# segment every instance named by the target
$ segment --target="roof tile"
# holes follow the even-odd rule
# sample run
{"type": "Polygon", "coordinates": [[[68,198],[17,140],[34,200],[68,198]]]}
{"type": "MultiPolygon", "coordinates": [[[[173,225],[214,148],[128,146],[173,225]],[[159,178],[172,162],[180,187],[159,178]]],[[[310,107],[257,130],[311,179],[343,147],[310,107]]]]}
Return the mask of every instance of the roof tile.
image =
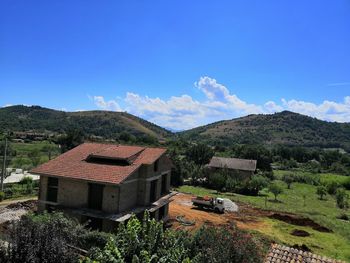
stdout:
{"type": "Polygon", "coordinates": [[[136,171],[142,164],[152,164],[166,152],[166,149],[162,148],[156,148],[132,146],[91,143],[85,143],[37,167],[30,171],[35,174],[86,180],[105,183],[118,184],[122,182],[130,175],[136,171]],[[122,166],[89,162],[85,161],[91,154],[97,156],[101,157],[123,159],[135,156],[130,164],[131,165],[122,166]]]}

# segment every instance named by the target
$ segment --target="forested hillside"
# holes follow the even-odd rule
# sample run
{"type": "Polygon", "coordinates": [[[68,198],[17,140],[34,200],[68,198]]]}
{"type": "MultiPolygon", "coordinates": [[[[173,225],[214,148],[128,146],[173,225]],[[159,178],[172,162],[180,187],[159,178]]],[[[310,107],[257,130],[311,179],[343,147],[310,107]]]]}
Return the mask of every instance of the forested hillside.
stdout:
{"type": "Polygon", "coordinates": [[[251,115],[231,120],[221,121],[179,133],[183,138],[199,141],[215,142],[224,145],[236,143],[249,144],[256,144],[274,145],[281,144],[285,145],[312,146],[330,148],[344,148],[349,151],[350,149],[350,123],[339,123],[322,121],[318,119],[287,111],[268,115],[251,115]]]}
{"type": "Polygon", "coordinates": [[[37,106],[30,107],[20,105],[8,107],[0,108],[0,132],[9,131],[11,132],[18,131],[52,132],[60,134],[66,133],[69,129],[77,129],[82,130],[85,134],[90,135],[101,136],[108,139],[113,139],[120,134],[124,132],[130,135],[148,135],[160,139],[165,138],[171,134],[167,130],[149,122],[125,112],[97,111],[66,112],[49,109],[37,106]]]}

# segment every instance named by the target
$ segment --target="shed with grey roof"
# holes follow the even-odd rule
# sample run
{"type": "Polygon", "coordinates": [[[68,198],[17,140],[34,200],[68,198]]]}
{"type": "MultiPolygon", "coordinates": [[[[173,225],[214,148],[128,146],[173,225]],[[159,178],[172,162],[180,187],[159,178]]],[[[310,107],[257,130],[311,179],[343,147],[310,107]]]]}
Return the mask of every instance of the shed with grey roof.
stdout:
{"type": "Polygon", "coordinates": [[[222,169],[227,169],[230,171],[234,172],[235,175],[241,177],[242,179],[247,178],[248,178],[253,175],[256,170],[257,162],[256,160],[234,158],[232,158],[216,157],[214,156],[206,166],[209,170],[216,171],[222,169]]]}

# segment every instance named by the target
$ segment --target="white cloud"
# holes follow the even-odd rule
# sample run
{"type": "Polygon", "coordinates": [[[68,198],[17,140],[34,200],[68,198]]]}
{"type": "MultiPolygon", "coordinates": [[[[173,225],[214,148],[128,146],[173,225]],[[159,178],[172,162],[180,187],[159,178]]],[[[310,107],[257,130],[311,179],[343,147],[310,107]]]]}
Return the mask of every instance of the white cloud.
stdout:
{"type": "Polygon", "coordinates": [[[287,100],[282,99],[283,108],[291,111],[318,118],[319,119],[330,121],[345,122],[350,122],[350,97],[348,96],[344,98],[344,102],[336,102],[325,100],[320,104],[316,104],[309,102],[293,100],[285,101],[287,100]]]}
{"type": "Polygon", "coordinates": [[[8,107],[13,106],[13,104],[6,104],[2,107],[8,107]]]}
{"type": "Polygon", "coordinates": [[[264,104],[264,106],[265,112],[269,113],[273,113],[283,111],[283,107],[279,105],[278,105],[273,101],[269,101],[264,104]]]}
{"type": "Polygon", "coordinates": [[[95,96],[94,95],[93,100],[98,107],[105,110],[120,111],[121,111],[121,109],[118,103],[114,100],[105,101],[105,100],[103,96],[95,96]]]}
{"type": "Polygon", "coordinates": [[[209,100],[208,106],[220,107],[240,112],[244,114],[259,113],[263,113],[262,107],[252,104],[248,104],[244,101],[240,99],[234,94],[230,94],[230,91],[223,85],[218,83],[215,79],[205,76],[206,77],[201,77],[199,81],[194,84],[199,90],[203,91],[206,96],[209,100]]]}
{"type": "Polygon", "coordinates": [[[193,85],[205,94],[206,99],[199,101],[186,94],[179,96],[173,96],[167,99],[155,98],[140,95],[132,92],[127,92],[125,98],[119,98],[119,101],[125,105],[122,109],[115,99],[106,101],[103,96],[99,96],[89,97],[99,109],[119,111],[123,110],[146,119],[159,125],[177,130],[187,129],[224,119],[230,119],[250,114],[256,114],[261,113],[268,114],[288,110],[325,120],[341,122],[350,122],[350,96],[345,97],[343,102],[325,101],[320,104],[298,100],[290,99],[292,100],[281,99],[280,104],[270,100],[261,105],[248,103],[241,99],[235,94],[231,93],[229,89],[212,78],[203,76],[193,85]]]}

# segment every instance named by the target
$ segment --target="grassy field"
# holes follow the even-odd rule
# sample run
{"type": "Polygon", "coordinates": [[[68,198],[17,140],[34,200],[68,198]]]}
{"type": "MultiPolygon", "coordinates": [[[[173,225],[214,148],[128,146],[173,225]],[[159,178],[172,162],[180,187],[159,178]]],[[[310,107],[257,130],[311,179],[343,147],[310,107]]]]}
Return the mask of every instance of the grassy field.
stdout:
{"type": "MultiPolygon", "coordinates": [[[[298,229],[306,229],[311,235],[308,237],[296,237],[289,234],[295,226],[276,220],[268,218],[263,219],[267,227],[263,230],[263,234],[290,245],[297,244],[305,244],[312,249],[315,253],[345,260],[350,261],[350,222],[338,219],[336,218],[345,211],[337,208],[335,199],[331,196],[326,196],[325,200],[320,200],[316,194],[316,186],[299,183],[293,183],[291,189],[284,188],[284,193],[277,197],[280,202],[273,202],[273,195],[266,193],[267,198],[264,196],[249,196],[227,193],[218,194],[214,191],[209,189],[199,187],[187,186],[183,186],[178,189],[179,191],[201,196],[206,195],[216,195],[237,201],[251,204],[256,207],[269,210],[293,213],[309,218],[321,225],[331,229],[334,233],[325,233],[313,230],[308,227],[298,227],[298,229]]],[[[347,179],[342,176],[331,174],[320,174],[322,180],[334,180],[341,181],[347,179]]],[[[350,211],[347,209],[346,213],[350,216],[350,211]]],[[[278,171],[277,174],[282,174],[282,171],[278,171]]]]}
{"type": "Polygon", "coordinates": [[[51,158],[56,157],[60,152],[58,146],[52,143],[45,141],[40,142],[24,143],[11,143],[10,145],[12,149],[16,152],[16,156],[12,157],[11,160],[10,167],[19,168],[29,169],[33,167],[33,160],[30,156],[30,153],[37,151],[38,153],[39,163],[43,163],[49,160],[49,154],[45,148],[51,147],[51,158]]]}

